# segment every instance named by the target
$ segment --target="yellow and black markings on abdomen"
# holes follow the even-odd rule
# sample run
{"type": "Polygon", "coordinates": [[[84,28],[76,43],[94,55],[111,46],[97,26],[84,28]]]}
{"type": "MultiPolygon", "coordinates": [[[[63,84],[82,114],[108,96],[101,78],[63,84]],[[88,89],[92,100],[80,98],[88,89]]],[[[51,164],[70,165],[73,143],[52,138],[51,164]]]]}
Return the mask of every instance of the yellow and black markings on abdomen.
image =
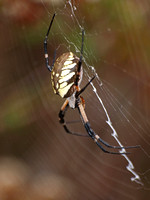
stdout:
{"type": "Polygon", "coordinates": [[[78,66],[79,58],[75,56],[72,52],[67,52],[69,53],[65,53],[58,58],[57,59],[54,65],[54,67],[52,71],[51,76],[52,85],[54,92],[55,93],[59,95],[63,98],[66,98],[71,96],[75,91],[75,82],[77,74],[77,70],[78,66]]]}

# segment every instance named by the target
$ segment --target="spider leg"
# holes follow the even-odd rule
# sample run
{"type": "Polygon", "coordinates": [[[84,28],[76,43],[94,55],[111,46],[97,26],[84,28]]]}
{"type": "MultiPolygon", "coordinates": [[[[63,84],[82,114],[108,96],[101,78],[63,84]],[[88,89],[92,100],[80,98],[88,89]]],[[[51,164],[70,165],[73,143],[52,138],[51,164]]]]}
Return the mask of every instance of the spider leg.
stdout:
{"type": "Polygon", "coordinates": [[[125,147],[115,146],[110,145],[101,139],[92,129],[90,125],[85,112],[83,107],[81,103],[79,103],[81,102],[77,103],[77,107],[79,111],[79,113],[82,119],[84,126],[86,130],[89,135],[99,147],[100,149],[106,153],[115,154],[129,154],[129,152],[122,152],[124,153],[118,152],[114,152],[105,150],[100,143],[104,144],[106,147],[116,149],[123,149],[121,150],[129,148],[136,148],[140,146],[129,146],[125,147]]]}
{"type": "Polygon", "coordinates": [[[121,146],[123,147],[119,146],[113,146],[109,144],[105,141],[103,140],[99,137],[98,140],[107,147],[109,148],[120,149],[125,149],[138,148],[140,147],[140,145],[130,146],[121,146]]]}
{"type": "Polygon", "coordinates": [[[48,53],[47,48],[47,41],[50,30],[56,14],[55,12],[51,20],[47,33],[44,40],[44,52],[46,65],[47,69],[51,72],[52,71],[55,60],[55,58],[56,52],[55,52],[52,66],[49,65],[48,53]]]}
{"type": "Polygon", "coordinates": [[[78,133],[73,132],[69,130],[64,119],[65,113],[67,110],[69,106],[69,103],[67,99],[62,106],[59,113],[59,121],[63,126],[65,130],[68,134],[70,134],[78,136],[89,137],[89,135],[85,135],[78,133]]]}
{"type": "Polygon", "coordinates": [[[83,50],[84,38],[84,29],[82,29],[82,41],[80,55],[79,63],[78,64],[77,75],[75,83],[76,86],[78,86],[78,84],[80,76],[82,63],[83,54],[83,50]]]}
{"type": "Polygon", "coordinates": [[[78,91],[78,89],[76,93],[76,99],[81,93],[85,92],[84,91],[94,79],[96,76],[94,76],[82,89],[78,91]]]}
{"type": "Polygon", "coordinates": [[[82,60],[83,56],[83,52],[84,38],[84,32],[85,34],[84,29],[82,29],[82,42],[81,47],[80,58],[78,68],[78,72],[82,71],[81,70],[82,60]]]}

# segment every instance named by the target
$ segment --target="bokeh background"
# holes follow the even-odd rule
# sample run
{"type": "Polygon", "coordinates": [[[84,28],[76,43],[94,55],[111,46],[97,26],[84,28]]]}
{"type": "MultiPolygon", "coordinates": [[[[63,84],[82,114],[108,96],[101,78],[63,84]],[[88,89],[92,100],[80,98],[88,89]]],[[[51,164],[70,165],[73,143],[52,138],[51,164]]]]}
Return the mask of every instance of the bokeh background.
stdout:
{"type": "MultiPolygon", "coordinates": [[[[0,111],[0,200],[41,200],[88,199],[92,200],[103,199],[111,200],[115,199],[148,200],[150,196],[150,121],[150,55],[150,0],[96,0],[69,1],[55,0],[0,0],[0,111]],[[140,175],[143,185],[131,181],[132,174],[126,170],[127,163],[122,156],[106,155],[89,139],[67,135],[58,121],[58,112],[64,100],[53,94],[50,79],[50,75],[45,66],[43,47],[43,41],[51,17],[56,10],[57,14],[48,42],[49,48],[49,55],[52,60],[55,48],[58,56],[66,51],[71,50],[79,55],[76,47],[80,48],[81,38],[79,24],[83,25],[86,33],[85,40],[85,64],[85,75],[83,83],[87,82],[87,73],[91,76],[95,73],[89,66],[93,66],[100,78],[93,81],[109,113],[114,126],[123,145],[133,145],[140,144],[142,148],[132,150],[130,157],[134,164],[136,172],[140,175]]],[[[111,136],[111,131],[106,122],[106,116],[90,86],[83,95],[86,101],[86,112],[95,131],[100,133],[101,137],[112,144],[117,145],[115,141],[111,136]]],[[[74,131],[85,132],[81,123],[69,124],[74,131]]],[[[70,120],[79,119],[78,113],[74,111],[69,111],[67,116],[70,120]]]]}

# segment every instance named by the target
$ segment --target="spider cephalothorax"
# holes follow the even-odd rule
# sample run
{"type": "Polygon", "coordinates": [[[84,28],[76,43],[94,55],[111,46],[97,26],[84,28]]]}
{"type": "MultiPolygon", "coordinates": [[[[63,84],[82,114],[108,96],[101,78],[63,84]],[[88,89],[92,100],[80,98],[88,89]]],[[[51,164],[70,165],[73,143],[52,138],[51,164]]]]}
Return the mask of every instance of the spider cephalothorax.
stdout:
{"type": "MultiPolygon", "coordinates": [[[[61,55],[61,56],[57,58],[54,64],[54,66],[52,70],[51,77],[52,85],[54,92],[55,93],[59,95],[63,98],[66,98],[71,96],[76,90],[76,82],[78,70],[78,66],[79,58],[71,52],[68,52],[61,55]]],[[[79,77],[78,81],[79,81],[78,85],[79,85],[81,80],[82,80],[82,66],[81,69],[81,74],[80,72],[79,77]]]]}
{"type": "Polygon", "coordinates": [[[68,107],[75,108],[79,109],[78,110],[84,126],[88,134],[98,146],[100,149],[106,153],[117,154],[127,154],[125,150],[125,148],[133,148],[138,147],[140,146],[135,146],[121,147],[109,145],[108,143],[101,139],[99,135],[94,132],[91,127],[84,109],[84,99],[80,95],[94,79],[94,76],[81,90],[79,87],[82,77],[83,72],[82,65],[83,46],[84,40],[84,31],[82,28],[82,41],[80,54],[80,58],[79,58],[74,54],[71,52],[65,53],[63,54],[55,60],[55,56],[56,52],[54,55],[53,63],[50,67],[49,63],[47,47],[47,40],[55,15],[56,14],[54,14],[50,23],[44,42],[44,50],[45,56],[46,66],[51,73],[51,77],[52,85],[54,92],[55,93],[59,95],[63,98],[67,98],[61,108],[59,114],[59,121],[63,126],[66,132],[70,134],[81,136],[81,134],[71,132],[68,128],[65,122],[64,117],[68,107]],[[104,145],[109,148],[117,149],[121,149],[124,151],[122,152],[114,152],[106,150],[102,145],[104,145]]]}

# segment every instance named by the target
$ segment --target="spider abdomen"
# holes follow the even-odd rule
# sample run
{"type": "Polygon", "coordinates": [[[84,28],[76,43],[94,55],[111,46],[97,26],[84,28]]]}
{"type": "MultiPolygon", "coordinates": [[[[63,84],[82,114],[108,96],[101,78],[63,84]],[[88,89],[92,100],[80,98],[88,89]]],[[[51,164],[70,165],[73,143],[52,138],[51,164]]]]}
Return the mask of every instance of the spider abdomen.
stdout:
{"type": "MultiPolygon", "coordinates": [[[[77,76],[77,72],[78,68],[79,58],[71,52],[66,52],[68,53],[65,53],[59,57],[57,59],[54,64],[54,67],[52,71],[51,76],[52,85],[54,92],[64,98],[70,97],[75,91],[76,90],[75,83],[77,76]]],[[[81,75],[79,79],[81,80],[81,75]]],[[[82,72],[82,68],[81,66],[81,70],[82,72]]]]}

